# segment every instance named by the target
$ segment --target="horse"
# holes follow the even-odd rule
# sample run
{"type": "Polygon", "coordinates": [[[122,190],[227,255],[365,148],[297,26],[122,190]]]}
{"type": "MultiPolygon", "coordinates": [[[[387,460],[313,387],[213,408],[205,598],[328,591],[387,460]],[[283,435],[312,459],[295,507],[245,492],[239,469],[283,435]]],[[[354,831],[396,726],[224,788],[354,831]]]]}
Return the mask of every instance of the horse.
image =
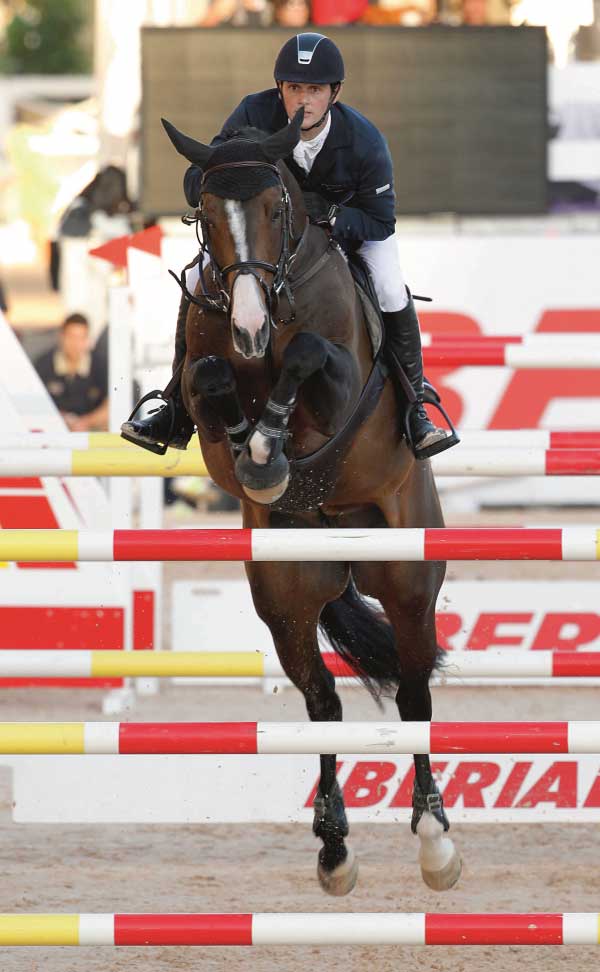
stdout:
{"type": "MultiPolygon", "coordinates": [[[[200,205],[196,213],[202,232],[198,283],[188,303],[182,389],[185,406],[196,425],[208,473],[218,485],[241,501],[243,524],[246,528],[441,527],[444,521],[429,461],[415,461],[406,443],[398,403],[380,350],[373,349],[364,294],[356,287],[346,257],[324,228],[309,221],[300,187],[284,161],[299,141],[302,109],[285,129],[270,135],[247,128],[218,145],[206,146],[162,121],[177,151],[202,169],[200,205]]],[[[249,563],[245,565],[256,612],[269,628],[284,672],[303,695],[310,720],[341,721],[342,705],[319,649],[318,628],[378,701],[382,693],[394,693],[401,720],[432,720],[429,679],[442,654],[436,639],[435,609],[446,566],[443,562],[320,563],[249,563]],[[368,598],[379,600],[384,613],[374,608],[368,598]]],[[[316,870],[324,891],[338,896],[353,890],[358,874],[357,858],[346,840],[349,830],[334,755],[321,755],[319,782],[314,802],[313,832],[321,841],[316,870]]],[[[449,824],[427,755],[415,755],[411,827],[420,840],[419,856],[423,880],[433,889],[445,890],[457,883],[462,859],[447,834],[449,824]]]]}

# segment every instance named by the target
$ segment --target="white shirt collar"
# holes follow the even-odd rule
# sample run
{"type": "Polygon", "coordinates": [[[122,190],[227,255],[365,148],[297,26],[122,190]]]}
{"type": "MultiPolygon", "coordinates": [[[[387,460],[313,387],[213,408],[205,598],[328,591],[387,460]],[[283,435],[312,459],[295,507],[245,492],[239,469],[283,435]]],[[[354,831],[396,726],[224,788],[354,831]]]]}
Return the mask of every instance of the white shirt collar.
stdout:
{"type": "Polygon", "coordinates": [[[308,140],[300,140],[293,151],[293,155],[295,162],[308,173],[311,171],[315,159],[322,147],[329,133],[331,125],[331,114],[329,111],[324,129],[312,139],[308,140]]]}

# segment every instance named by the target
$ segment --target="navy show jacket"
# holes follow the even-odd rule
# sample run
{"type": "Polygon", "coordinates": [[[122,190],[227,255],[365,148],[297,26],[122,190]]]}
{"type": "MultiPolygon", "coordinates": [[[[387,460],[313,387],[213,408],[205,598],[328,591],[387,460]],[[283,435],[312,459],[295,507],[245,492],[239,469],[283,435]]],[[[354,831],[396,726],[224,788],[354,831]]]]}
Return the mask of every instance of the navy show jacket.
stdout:
{"type": "MultiPolygon", "coordinates": [[[[377,128],[356,110],[344,104],[336,103],[331,107],[331,126],[323,147],[315,158],[310,173],[298,166],[291,155],[284,160],[303,191],[318,192],[330,202],[342,204],[334,226],[333,236],[356,246],[363,241],[381,241],[393,235],[395,228],[395,201],[392,160],[386,141],[377,128]]],[[[225,122],[221,131],[212,141],[213,146],[222,143],[235,131],[247,126],[255,127],[269,134],[279,131],[289,122],[277,88],[272,89],[246,96],[225,122]]],[[[184,175],[184,191],[188,204],[194,208],[198,205],[202,172],[198,166],[192,164],[184,175]]]]}

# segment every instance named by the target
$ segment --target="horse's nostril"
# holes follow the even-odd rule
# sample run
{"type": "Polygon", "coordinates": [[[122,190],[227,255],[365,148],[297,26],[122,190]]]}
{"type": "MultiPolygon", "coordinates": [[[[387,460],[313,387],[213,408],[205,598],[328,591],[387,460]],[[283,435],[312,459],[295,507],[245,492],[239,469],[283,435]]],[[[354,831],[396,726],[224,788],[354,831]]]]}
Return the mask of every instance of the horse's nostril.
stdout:
{"type": "Polygon", "coordinates": [[[253,341],[251,335],[244,329],[240,329],[233,321],[233,337],[235,349],[245,357],[247,358],[252,357],[254,353],[253,346],[253,341]]]}
{"type": "Polygon", "coordinates": [[[267,316],[265,316],[262,326],[255,336],[254,345],[256,354],[259,356],[263,355],[268,344],[269,338],[269,322],[267,316]]]}

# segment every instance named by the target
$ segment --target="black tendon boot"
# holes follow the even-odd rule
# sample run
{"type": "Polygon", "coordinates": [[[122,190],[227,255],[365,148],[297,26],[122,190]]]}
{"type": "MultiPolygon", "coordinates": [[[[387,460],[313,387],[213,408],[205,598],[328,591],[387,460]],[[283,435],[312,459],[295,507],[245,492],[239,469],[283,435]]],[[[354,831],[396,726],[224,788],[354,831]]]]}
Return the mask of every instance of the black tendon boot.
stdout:
{"type": "Polygon", "coordinates": [[[408,443],[417,459],[421,460],[429,458],[455,445],[460,440],[445,411],[439,403],[433,404],[444,416],[449,426],[448,430],[433,425],[424,407],[423,367],[419,323],[413,300],[409,293],[409,303],[400,311],[383,313],[386,332],[385,357],[398,390],[406,401],[405,430],[408,443]]]}
{"type": "Polygon", "coordinates": [[[121,427],[121,436],[131,442],[158,454],[165,454],[167,447],[185,450],[194,431],[194,424],[184,406],[181,390],[181,377],[186,351],[185,325],[190,301],[183,295],[180,302],[177,321],[175,343],[175,354],[173,364],[173,376],[164,391],[156,390],[143,397],[137,404],[128,421],[124,422],[121,427]],[[154,400],[161,403],[144,418],[136,418],[136,414],[144,403],[154,400]]]}

